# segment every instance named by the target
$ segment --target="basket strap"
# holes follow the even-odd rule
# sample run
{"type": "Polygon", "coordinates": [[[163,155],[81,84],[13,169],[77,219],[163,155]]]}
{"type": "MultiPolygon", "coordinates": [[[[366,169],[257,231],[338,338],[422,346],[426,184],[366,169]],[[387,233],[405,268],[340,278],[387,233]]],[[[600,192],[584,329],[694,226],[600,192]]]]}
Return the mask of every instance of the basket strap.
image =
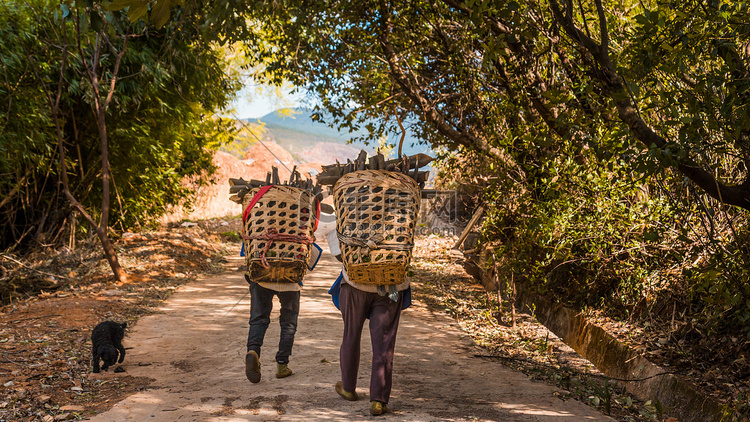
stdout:
{"type": "Polygon", "coordinates": [[[347,236],[337,232],[337,236],[339,241],[349,246],[365,248],[368,254],[370,250],[379,249],[403,251],[408,251],[412,249],[413,245],[401,244],[381,244],[384,240],[384,236],[380,234],[375,235],[370,238],[365,240],[347,236]]]}
{"type": "MultiPolygon", "coordinates": [[[[249,204],[245,209],[242,216],[243,226],[247,220],[251,210],[258,201],[267,191],[271,189],[275,185],[268,185],[261,187],[259,191],[254,195],[249,204]]],[[[243,229],[244,231],[244,226],[243,229]]]]}
{"type": "Polygon", "coordinates": [[[253,240],[257,239],[268,240],[265,247],[261,254],[261,262],[264,268],[269,268],[270,266],[267,261],[266,255],[272,243],[276,241],[299,243],[307,245],[311,245],[315,240],[315,236],[311,237],[304,234],[298,235],[280,234],[275,228],[269,228],[264,234],[255,236],[250,236],[243,234],[240,236],[245,240],[253,240]]]}
{"type": "Polygon", "coordinates": [[[320,201],[316,195],[315,200],[316,211],[315,214],[315,219],[313,231],[314,232],[316,231],[318,226],[320,214],[321,214],[321,205],[320,201]]]}

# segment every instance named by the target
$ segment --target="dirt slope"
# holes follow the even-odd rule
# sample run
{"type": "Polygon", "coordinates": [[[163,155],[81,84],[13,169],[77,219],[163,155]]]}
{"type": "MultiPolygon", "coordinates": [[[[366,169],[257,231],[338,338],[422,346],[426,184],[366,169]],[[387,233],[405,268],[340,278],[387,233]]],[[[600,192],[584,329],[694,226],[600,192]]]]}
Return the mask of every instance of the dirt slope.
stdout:
{"type": "MultiPolygon", "coordinates": [[[[193,186],[196,190],[195,202],[192,210],[177,206],[160,220],[163,224],[175,222],[186,219],[191,220],[232,216],[239,214],[240,207],[229,199],[229,178],[243,178],[247,180],[265,180],[267,172],[273,167],[279,168],[279,175],[281,180],[288,180],[292,170],[296,164],[291,154],[273,141],[266,141],[262,144],[259,142],[252,145],[245,154],[245,158],[241,160],[225,152],[218,151],[214,154],[213,163],[218,169],[213,177],[215,183],[204,186],[193,186]]],[[[321,163],[309,162],[297,168],[303,178],[310,178],[309,170],[322,171],[321,163]]]]}
{"type": "MultiPolygon", "coordinates": [[[[305,420],[345,421],[369,419],[367,390],[370,370],[369,334],[364,333],[358,390],[362,398],[357,402],[347,402],[336,395],[332,387],[338,379],[338,348],[342,327],[338,311],[332,306],[327,290],[340,265],[326,254],[316,270],[306,277],[297,337],[290,366],[296,373],[291,377],[279,380],[274,378],[274,356],[278,339],[278,313],[274,312],[261,359],[263,379],[258,385],[245,380],[243,363],[249,306],[246,283],[239,270],[195,281],[184,286],[164,303],[159,313],[142,318],[130,331],[124,343],[131,348],[124,366],[129,376],[153,378],[150,388],[132,395],[105,413],[92,417],[92,421],[178,421],[305,420]]],[[[392,413],[382,419],[402,421],[602,421],[613,420],[577,401],[557,399],[555,388],[531,380],[522,374],[473,356],[473,347],[452,319],[416,305],[404,312],[396,348],[394,388],[391,400],[392,413]]],[[[242,264],[238,258],[231,258],[230,269],[242,264]]]]}

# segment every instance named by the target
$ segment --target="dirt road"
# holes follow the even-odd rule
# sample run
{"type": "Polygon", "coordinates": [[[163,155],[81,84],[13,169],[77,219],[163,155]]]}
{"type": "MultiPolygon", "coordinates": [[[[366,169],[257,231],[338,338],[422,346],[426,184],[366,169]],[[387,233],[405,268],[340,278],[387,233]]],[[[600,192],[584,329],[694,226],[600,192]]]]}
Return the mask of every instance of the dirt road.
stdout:
{"type": "MultiPolygon", "coordinates": [[[[305,278],[298,329],[290,365],[296,374],[286,379],[274,379],[274,360],[278,339],[278,313],[275,308],[262,352],[262,381],[256,385],[248,382],[244,374],[244,359],[249,301],[247,284],[239,270],[221,276],[198,280],[180,288],[161,308],[161,312],[141,319],[129,332],[123,344],[131,348],[123,365],[129,375],[149,377],[155,380],[150,388],[133,395],[115,405],[112,409],[91,419],[104,422],[121,421],[346,421],[371,419],[367,392],[370,372],[369,334],[364,332],[359,384],[360,402],[347,402],[335,394],[333,387],[339,378],[338,349],[342,328],[340,316],[326,292],[340,269],[340,264],[325,253],[317,268],[305,278]]],[[[554,388],[529,380],[527,376],[496,363],[475,357],[471,343],[448,316],[432,313],[417,303],[403,313],[396,346],[394,383],[390,406],[393,412],[378,418],[393,421],[614,421],[579,402],[559,400],[554,394],[554,388]]],[[[242,264],[239,258],[231,258],[230,269],[242,264]]],[[[103,377],[119,376],[111,373],[103,377]]]]}

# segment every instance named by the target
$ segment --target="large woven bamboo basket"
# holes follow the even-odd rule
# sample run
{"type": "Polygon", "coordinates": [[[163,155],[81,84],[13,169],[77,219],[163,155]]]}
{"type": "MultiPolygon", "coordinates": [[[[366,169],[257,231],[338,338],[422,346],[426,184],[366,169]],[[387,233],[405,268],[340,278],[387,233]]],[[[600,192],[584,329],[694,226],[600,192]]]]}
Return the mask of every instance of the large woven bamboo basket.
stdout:
{"type": "Polygon", "coordinates": [[[314,238],[313,233],[316,219],[314,207],[314,196],[310,191],[290,186],[274,185],[270,187],[253,188],[243,199],[243,238],[248,275],[256,282],[289,282],[296,283],[301,281],[306,271],[306,264],[314,238]],[[258,199],[257,196],[262,189],[267,189],[258,199]],[[246,209],[255,200],[251,210],[246,209]]]}
{"type": "Polygon", "coordinates": [[[346,174],[337,181],[333,188],[334,203],[337,213],[337,229],[345,268],[350,280],[356,283],[375,285],[394,285],[404,282],[414,243],[414,236],[420,202],[420,192],[417,183],[411,178],[401,173],[382,170],[362,170],[346,174]]]}

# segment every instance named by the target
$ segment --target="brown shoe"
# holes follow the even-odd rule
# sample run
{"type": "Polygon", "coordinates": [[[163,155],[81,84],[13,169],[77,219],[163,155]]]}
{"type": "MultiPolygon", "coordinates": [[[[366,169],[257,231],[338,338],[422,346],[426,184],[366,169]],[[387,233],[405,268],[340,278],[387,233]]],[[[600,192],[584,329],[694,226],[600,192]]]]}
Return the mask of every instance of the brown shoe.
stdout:
{"type": "Polygon", "coordinates": [[[277,363],[276,372],[276,378],[284,378],[292,375],[293,371],[292,370],[288,368],[288,364],[285,364],[277,363]]]}
{"type": "Polygon", "coordinates": [[[378,416],[388,412],[389,410],[386,404],[386,403],[379,401],[373,400],[370,404],[370,413],[375,416],[378,416]]]}
{"type": "Polygon", "coordinates": [[[358,400],[358,396],[356,392],[349,392],[345,391],[343,387],[343,383],[341,381],[337,382],[335,386],[335,390],[340,396],[349,401],[354,401],[358,400]]]}
{"type": "Polygon", "coordinates": [[[246,376],[249,381],[253,383],[258,383],[261,379],[260,364],[258,354],[252,350],[247,352],[245,359],[245,368],[246,376]]]}

